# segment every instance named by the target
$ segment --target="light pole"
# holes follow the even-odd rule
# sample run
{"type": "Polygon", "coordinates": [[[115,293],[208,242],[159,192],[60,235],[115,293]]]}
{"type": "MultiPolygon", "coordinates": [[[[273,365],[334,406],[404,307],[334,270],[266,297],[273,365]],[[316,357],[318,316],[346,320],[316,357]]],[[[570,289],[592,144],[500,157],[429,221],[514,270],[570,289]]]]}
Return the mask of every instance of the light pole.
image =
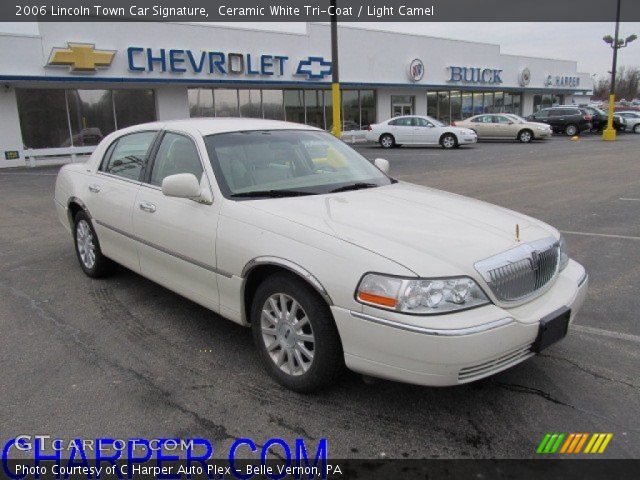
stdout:
{"type": "Polygon", "coordinates": [[[607,125],[603,132],[603,140],[610,141],[614,141],[616,138],[616,132],[613,126],[613,118],[615,106],[615,87],[617,64],[617,54],[619,49],[627,46],[631,42],[637,39],[637,35],[632,35],[623,40],[618,38],[619,34],[620,11],[621,5],[621,0],[617,0],[616,20],[615,31],[615,37],[611,37],[610,35],[603,37],[603,41],[611,46],[613,50],[613,58],[611,74],[610,86],[609,105],[607,125]]]}
{"type": "Polygon", "coordinates": [[[338,34],[336,8],[336,0],[330,0],[331,12],[331,37],[332,59],[332,115],[333,125],[332,132],[335,137],[340,138],[341,132],[341,104],[339,78],[338,47],[338,34]]]}

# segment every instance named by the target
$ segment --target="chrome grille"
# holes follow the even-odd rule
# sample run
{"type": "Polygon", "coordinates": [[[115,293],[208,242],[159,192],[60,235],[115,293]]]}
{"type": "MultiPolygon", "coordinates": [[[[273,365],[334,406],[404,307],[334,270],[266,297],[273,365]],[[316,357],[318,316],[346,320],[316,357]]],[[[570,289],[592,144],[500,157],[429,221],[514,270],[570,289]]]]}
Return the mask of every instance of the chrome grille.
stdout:
{"type": "Polygon", "coordinates": [[[560,251],[559,241],[552,237],[520,245],[512,249],[480,262],[476,263],[475,268],[482,275],[494,294],[499,300],[508,302],[522,300],[533,295],[552,281],[558,271],[560,251]]]}
{"type": "Polygon", "coordinates": [[[479,379],[498,372],[516,364],[534,355],[531,349],[531,345],[518,348],[500,356],[480,364],[466,367],[461,369],[458,374],[458,381],[463,382],[479,379]]]}

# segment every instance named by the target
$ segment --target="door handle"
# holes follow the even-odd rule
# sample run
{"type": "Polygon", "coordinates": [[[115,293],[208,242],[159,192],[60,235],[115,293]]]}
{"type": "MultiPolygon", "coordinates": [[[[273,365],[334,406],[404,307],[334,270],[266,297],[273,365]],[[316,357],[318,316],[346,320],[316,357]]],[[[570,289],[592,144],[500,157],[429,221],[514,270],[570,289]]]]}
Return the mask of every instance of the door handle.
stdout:
{"type": "Polygon", "coordinates": [[[93,193],[98,193],[101,191],[101,187],[100,186],[95,184],[92,184],[88,186],[89,191],[93,193]]]}
{"type": "Polygon", "coordinates": [[[139,204],[139,208],[144,211],[150,213],[154,213],[156,210],[156,206],[153,204],[149,202],[142,202],[139,204]]]}

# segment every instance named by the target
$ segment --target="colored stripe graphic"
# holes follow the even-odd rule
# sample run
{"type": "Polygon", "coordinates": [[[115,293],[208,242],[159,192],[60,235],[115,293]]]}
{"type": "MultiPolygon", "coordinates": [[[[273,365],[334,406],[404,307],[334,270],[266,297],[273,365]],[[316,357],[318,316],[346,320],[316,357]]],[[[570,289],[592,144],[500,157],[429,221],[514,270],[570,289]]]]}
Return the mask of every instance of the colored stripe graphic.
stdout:
{"type": "Polygon", "coordinates": [[[582,453],[597,454],[603,453],[606,449],[613,436],[613,433],[571,433],[567,434],[563,433],[552,432],[545,435],[536,450],[537,454],[553,454],[557,453],[564,454],[578,454],[582,453]],[[586,446],[583,452],[583,447],[586,442],[586,446]]]}

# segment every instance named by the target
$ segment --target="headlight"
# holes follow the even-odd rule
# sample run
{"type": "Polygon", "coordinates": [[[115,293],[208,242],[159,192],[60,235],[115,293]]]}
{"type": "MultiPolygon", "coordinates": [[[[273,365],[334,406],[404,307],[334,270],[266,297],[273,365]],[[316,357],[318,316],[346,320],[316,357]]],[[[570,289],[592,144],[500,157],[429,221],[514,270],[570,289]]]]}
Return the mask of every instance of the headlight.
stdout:
{"type": "Polygon", "coordinates": [[[569,257],[567,251],[566,240],[562,234],[559,241],[560,250],[559,255],[559,271],[561,271],[568,265],[569,257]]]}
{"type": "Polygon", "coordinates": [[[402,278],[370,273],[363,277],[356,291],[356,299],[361,303],[404,313],[425,315],[436,314],[468,309],[488,304],[489,300],[475,281],[468,277],[428,279],[402,278]]]}

